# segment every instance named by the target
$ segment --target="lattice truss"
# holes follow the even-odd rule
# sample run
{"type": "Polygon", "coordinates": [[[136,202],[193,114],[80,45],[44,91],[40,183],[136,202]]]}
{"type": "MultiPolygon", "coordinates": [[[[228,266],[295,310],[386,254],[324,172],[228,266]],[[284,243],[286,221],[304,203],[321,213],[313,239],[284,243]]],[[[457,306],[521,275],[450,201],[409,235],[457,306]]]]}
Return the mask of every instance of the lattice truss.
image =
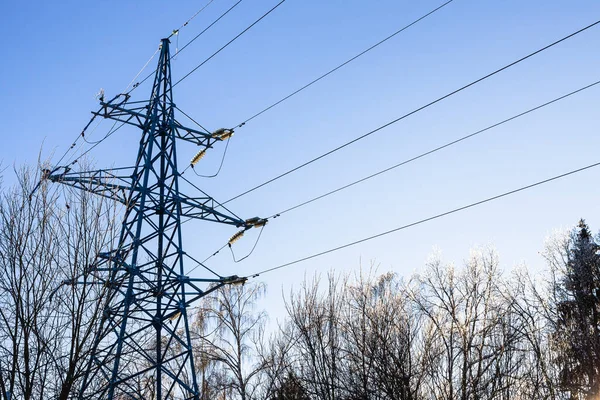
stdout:
{"type": "Polygon", "coordinates": [[[89,271],[106,290],[103,316],[93,344],[93,354],[87,368],[79,395],[80,399],[141,399],[140,382],[152,388],[155,399],[200,399],[200,393],[196,377],[187,310],[193,302],[226,284],[240,282],[241,278],[234,276],[221,278],[193,279],[184,275],[184,255],[181,227],[182,219],[193,218],[212,221],[245,229],[255,226],[260,219],[241,220],[203,192],[201,197],[191,197],[180,193],[176,146],[177,139],[193,143],[205,150],[225,138],[222,130],[212,134],[182,126],[174,117],[169,46],[169,39],[163,39],[150,100],[131,102],[129,95],[122,94],[106,102],[101,99],[101,108],[95,115],[139,128],[143,132],[134,167],[75,172],[66,167],[46,172],[47,179],[118,201],[125,206],[123,222],[116,249],[100,255],[89,271]]]}

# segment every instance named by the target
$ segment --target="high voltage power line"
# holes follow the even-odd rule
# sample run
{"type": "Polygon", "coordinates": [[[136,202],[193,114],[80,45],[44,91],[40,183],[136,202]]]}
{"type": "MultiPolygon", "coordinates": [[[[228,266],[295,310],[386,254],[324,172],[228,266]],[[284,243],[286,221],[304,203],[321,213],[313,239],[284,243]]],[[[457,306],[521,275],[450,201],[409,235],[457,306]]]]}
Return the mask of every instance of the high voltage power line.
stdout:
{"type": "MultiPolygon", "coordinates": [[[[371,179],[384,174],[405,165],[455,145],[510,122],[577,94],[594,87],[600,84],[600,80],[562,95],[551,100],[490,125],[484,128],[441,145],[415,156],[352,182],[307,200],[266,217],[266,219],[274,219],[284,214],[302,207],[371,179]]],[[[230,244],[226,243],[220,248],[214,252],[187,273],[190,273],[205,263],[230,244]]],[[[261,238],[259,234],[256,242],[261,238]]],[[[256,247],[256,243],[255,244],[252,250],[256,247]]]]}
{"type": "Polygon", "coordinates": [[[272,271],[280,269],[305,261],[347,248],[368,241],[402,230],[461,211],[486,203],[538,186],[593,168],[599,166],[600,162],[598,162],[540,181],[497,195],[457,208],[426,218],[383,232],[323,251],[283,264],[257,272],[247,277],[253,278],[272,271]]]}
{"type": "MultiPolygon", "coordinates": [[[[260,17],[211,55],[194,68],[183,77],[173,84],[174,87],[201,67],[253,27],[287,0],[282,0],[260,17]]],[[[239,0],[228,9],[174,54],[174,56],[179,54],[193,42],[197,39],[204,33],[218,22],[244,0],[239,0]]],[[[63,160],[67,153],[75,147],[80,138],[84,137],[85,132],[96,117],[92,117],[90,121],[76,138],[72,145],[65,152],[59,160],[59,164],[63,160]]],[[[143,79],[133,85],[132,89],[125,93],[128,95],[152,76],[156,73],[156,68],[143,79]]],[[[155,52],[147,62],[142,69],[134,78],[132,82],[137,78],[158,52],[160,50],[156,50],[155,52]]],[[[185,23],[181,26],[186,26],[193,18],[206,8],[205,5],[185,23]]],[[[220,172],[226,152],[224,152],[221,164],[217,173],[203,177],[214,177],[220,172]]],[[[112,131],[93,145],[96,146],[112,135],[112,131]]],[[[201,125],[186,114],[187,117],[200,126],[201,125]]],[[[91,149],[78,157],[74,162],[90,151],[91,149]]],[[[127,87],[131,85],[130,83],[127,87]]]]}
{"type": "Polygon", "coordinates": [[[287,0],[282,0],[247,27],[237,35],[219,49],[206,59],[181,78],[173,84],[173,87],[177,86],[181,82],[187,78],[198,69],[207,62],[240,37],[253,27],[272,12],[285,2],[287,0]]]}
{"type": "MultiPolygon", "coordinates": [[[[449,0],[399,29],[390,35],[342,63],[298,89],[237,125],[240,127],[278,105],[323,79],[350,63],[371,51],[394,37],[440,10],[455,0],[449,0]]],[[[248,27],[209,57],[202,62],[180,80],[176,82],[174,86],[186,78],[228,46],[282,4],[286,0],[282,0],[248,27]]],[[[240,4],[243,0],[239,0],[229,8],[174,54],[174,58],[223,18],[231,11],[240,4]]],[[[137,78],[143,71],[159,51],[158,48],[144,66],[127,86],[125,91],[133,84],[132,88],[127,94],[131,93],[148,79],[155,74],[156,70],[154,70],[139,82],[134,83],[137,78]]],[[[213,2],[211,0],[177,29],[173,31],[169,37],[173,36],[174,32],[177,32],[185,26],[209,5],[213,2]]],[[[226,155],[226,151],[224,151],[217,173],[210,175],[201,175],[196,173],[198,176],[211,178],[217,175],[220,171],[226,155]]],[[[207,132],[209,131],[186,113],[183,114],[207,132]]],[[[72,146],[65,153],[72,149],[81,136],[82,137],[89,124],[88,124],[77,138],[72,146]]],[[[111,135],[110,134],[99,141],[101,142],[111,135]]]]}
{"type": "MultiPolygon", "coordinates": [[[[395,123],[486,79],[523,61],[572,37],[600,23],[597,21],[544,47],[458,89],[394,120],[371,131],[324,154],[305,163],[243,193],[219,204],[218,207],[222,207],[227,203],[285,176],[324,157],[395,123]]],[[[600,82],[596,82],[521,113],[468,135],[431,150],[358,180],[283,210],[267,218],[274,218],[355,185],[411,162],[453,145],[551,104],[596,85],[600,82]]],[[[454,0],[450,0],[399,30],[323,75],[246,120],[240,126],[260,115],[327,76],[395,36],[409,27],[424,19],[454,0]]],[[[179,83],[234,41],[274,10],[286,0],[282,0],[252,24],[235,37],[177,82],[179,83]]],[[[195,37],[178,52],[180,52],[223,17],[243,0],[239,0],[208,27],[195,37]]],[[[101,142],[118,130],[122,125],[117,128],[113,125],[109,132],[84,153],[80,157],[88,153],[101,142]]],[[[186,113],[183,114],[207,132],[209,131],[186,113]]],[[[205,177],[215,177],[221,169],[226,152],[225,150],[217,173],[205,177]]],[[[186,178],[183,179],[195,188],[201,190],[186,178]]],[[[224,248],[227,244],[208,257],[212,257],[224,248]]]]}
{"type": "Polygon", "coordinates": [[[221,203],[226,204],[250,193],[290,174],[351,145],[410,116],[430,107],[464,90],[481,82],[530,58],[569,39],[599,24],[600,20],[595,22],[541,48],[488,74],[465,85],[426,104],[378,127],[368,132],[330,150],[297,166],[243,192],[221,203]]]}
{"type": "MultiPolygon", "coordinates": [[[[129,83],[123,92],[129,94],[138,87],[138,86],[156,73],[156,69],[155,69],[141,81],[134,84],[136,78],[140,75],[159,52],[161,48],[157,48],[153,54],[140,70],[129,83]],[[127,90],[133,83],[133,87],[128,93],[127,90]]],[[[57,163],[59,165],[64,158],[77,144],[82,137],[85,142],[89,143],[85,138],[85,133],[96,117],[95,114],[77,136],[70,147],[65,151],[57,163]]],[[[198,34],[179,50],[175,55],[179,54],[183,50],[187,47],[232,10],[243,0],[238,0],[236,3],[223,13],[205,29],[198,34]]],[[[173,31],[169,37],[172,37],[175,31],[179,32],[184,27],[185,27],[209,5],[215,0],[210,0],[207,4],[202,7],[177,29],[173,31]]],[[[93,142],[94,147],[102,142],[113,134],[115,126],[114,124],[107,134],[99,141],[93,142]]],[[[80,158],[92,149],[77,157],[80,158]]],[[[96,126],[94,130],[98,127],[96,126]]]]}
{"type": "Polygon", "coordinates": [[[185,27],[196,17],[203,11],[211,4],[212,4],[214,0],[210,0],[195,13],[184,23],[178,28],[173,30],[171,34],[168,36],[168,40],[169,39],[175,35],[178,35],[180,30],[185,27]]]}
{"type": "MultiPolygon", "coordinates": [[[[235,128],[239,128],[243,126],[247,123],[301,92],[330,75],[374,49],[421,21],[425,19],[455,0],[449,0],[408,24],[404,26],[385,38],[374,44],[347,60],[296,90],[250,117],[236,125],[235,128]]],[[[227,146],[224,152],[217,173],[210,175],[201,175],[193,171],[198,176],[208,178],[215,177],[221,170],[227,151],[227,146]]],[[[202,126],[190,117],[185,115],[197,124],[202,127],[202,126]]],[[[181,173],[185,173],[190,166],[189,166],[181,173]]]]}
{"type": "MultiPolygon", "coordinates": [[[[193,73],[202,66],[239,38],[286,1],[287,0],[282,0],[247,27],[215,52],[195,67],[189,72],[173,84],[173,88],[176,86],[182,81],[189,77],[193,73]]],[[[235,3],[208,26],[179,50],[173,55],[176,56],[179,54],[200,36],[214,25],[231,11],[244,0],[239,0],[235,3]]],[[[154,74],[154,70],[153,72],[140,81],[138,85],[141,84],[154,74]]]]}
{"type": "Polygon", "coordinates": [[[390,35],[354,56],[313,80],[291,93],[253,115],[236,125],[237,128],[244,126],[248,122],[254,119],[304,90],[328,76],[369,52],[416,24],[430,16],[455,0],[449,0],[401,28],[390,35]]]}
{"type": "MultiPolygon", "coordinates": [[[[392,166],[267,217],[243,219],[228,209],[225,204],[292,173],[524,61],[600,23],[591,24],[480,78],[240,194],[222,203],[218,202],[185,177],[177,168],[175,141],[182,140],[195,143],[203,148],[194,159],[225,137],[206,129],[187,114],[181,112],[204,130],[183,127],[176,119],[172,89],[269,15],[287,0],[282,0],[177,81],[171,85],[170,39],[215,0],[207,0],[206,4],[168,37],[161,40],[160,55],[157,68],[128,92],[120,94],[105,103],[102,93],[100,100],[103,112],[97,112],[61,159],[59,164],[80,139],[92,146],[80,155],[73,154],[63,172],[43,170],[43,178],[121,202],[125,207],[120,236],[113,250],[98,254],[97,260],[85,270],[101,283],[108,293],[103,313],[91,347],[78,397],[116,399],[128,394],[130,383],[143,373],[155,377],[156,397],[162,399],[182,394],[185,399],[200,399],[200,386],[196,379],[194,357],[187,313],[192,303],[224,285],[238,284],[258,276],[369,241],[597,167],[598,162],[404,225],[322,251],[242,277],[236,275],[222,276],[203,264],[226,247],[230,247],[234,262],[239,262],[250,256],[256,247],[267,221],[449,147],[600,84],[598,81],[392,166]],[[75,172],[70,167],[127,123],[142,129],[137,161],[130,175],[131,167],[75,172]],[[183,217],[207,220],[241,228],[223,247],[201,262],[186,253],[183,249],[181,226],[183,217]],[[246,256],[236,260],[231,244],[250,228],[261,228],[253,247],[246,256]],[[116,121],[105,136],[91,143],[84,134],[97,115],[116,121]],[[129,101],[129,94],[154,74],[155,78],[149,101],[129,101]],[[189,273],[201,266],[218,278],[190,278],[189,273]],[[184,195],[179,188],[180,179],[202,194],[202,197],[184,195]],[[140,371],[122,367],[140,360],[149,365],[140,371]],[[198,264],[184,275],[184,257],[198,264]],[[210,285],[203,290],[198,285],[210,285]]],[[[449,0],[428,13],[237,125],[237,129],[304,90],[453,2],[449,0]]],[[[243,1],[239,0],[173,55],[179,54],[243,1]]],[[[157,53],[155,53],[134,78],[125,90],[139,77],[157,53]]],[[[213,176],[219,174],[229,145],[227,141],[219,169],[213,176]]],[[[65,284],[79,284],[74,280],[65,284]]]]}
{"type": "MultiPolygon", "coordinates": [[[[96,263],[89,268],[106,274],[96,276],[108,291],[107,307],[97,332],[78,398],[118,398],[128,390],[128,383],[141,374],[150,371],[156,378],[157,398],[169,398],[176,382],[185,398],[198,399],[200,391],[196,377],[187,315],[188,305],[223,285],[242,283],[251,278],[334,252],[517,193],[599,166],[600,162],[592,164],[401,226],[269,268],[241,278],[236,275],[223,277],[203,264],[229,244],[235,262],[241,261],[254,252],[268,218],[274,218],[456,144],[597,85],[598,81],[380,171],[264,218],[243,219],[227,209],[225,204],[313,163],[503,71],[600,23],[596,22],[362,135],[222,203],[216,201],[179,172],[175,156],[175,139],[195,142],[203,147],[200,154],[224,139],[215,132],[211,133],[187,114],[182,113],[205,131],[182,127],[175,119],[172,88],[183,81],[285,2],[282,0],[176,82],[171,85],[169,38],[162,39],[158,67],[128,92],[117,96],[105,103],[101,96],[104,113],[97,112],[61,159],[59,164],[80,138],[93,146],[67,165],[75,163],[127,123],[137,126],[143,131],[137,159],[132,175],[126,173],[131,167],[73,173],[66,165],[62,173],[55,173],[59,168],[43,171],[44,179],[100,195],[107,193],[126,207],[118,245],[111,251],[99,254],[96,263]],[[223,247],[201,262],[183,252],[181,231],[182,217],[208,220],[242,228],[223,247]],[[261,228],[250,254],[237,260],[230,245],[250,228],[261,228]],[[98,115],[115,120],[107,134],[98,141],[90,142],[85,138],[85,132],[98,115]],[[129,94],[154,74],[155,81],[149,102],[129,102],[129,94]],[[218,278],[192,278],[184,274],[184,256],[199,264],[188,273],[201,266],[218,278]],[[152,365],[139,373],[120,368],[119,362],[135,362],[138,356],[152,365]],[[179,178],[201,193],[204,197],[191,197],[179,192],[179,178]],[[140,340],[150,343],[145,334],[156,339],[153,353],[140,340]],[[173,385],[161,382],[163,372],[173,380],[173,385]],[[184,371],[191,371],[192,384],[183,379],[184,371]],[[111,178],[128,182],[128,186],[112,183],[111,178]],[[215,284],[202,291],[197,285],[210,283],[215,284]],[[167,359],[168,349],[177,354],[167,359]],[[164,333],[171,338],[163,344],[164,333]],[[175,321],[172,328],[168,321],[175,321]],[[123,290],[126,281],[128,290],[123,290]]],[[[441,9],[454,0],[449,0],[423,16],[321,76],[237,125],[239,127],[285,101],[441,9]]],[[[240,0],[174,54],[180,53],[239,4],[240,0]]],[[[215,0],[210,0],[169,37],[175,35],[215,0]]],[[[132,81],[136,80],[154,57],[154,54],[132,81]]],[[[227,141],[219,169],[215,175],[220,171],[228,146],[227,141]]]]}
{"type": "Polygon", "coordinates": [[[269,219],[278,217],[283,214],[304,206],[329,196],[385,173],[425,157],[479,135],[487,131],[505,124],[555,103],[600,84],[600,80],[585,86],[549,101],[488,126],[470,134],[466,135],[434,148],[420,154],[362,178],[340,187],[315,197],[283,210],[268,217],[269,219]]]}
{"type": "MultiPolygon", "coordinates": [[[[199,33],[187,43],[173,55],[174,57],[178,55],[185,49],[223,18],[231,11],[239,5],[243,0],[239,0],[235,3],[199,33]]],[[[156,71],[156,69],[149,74],[142,80],[136,84],[136,85],[129,93],[130,93],[136,88],[143,83],[152,76],[153,76],[156,71]]]]}
{"type": "MultiPolygon", "coordinates": [[[[243,126],[248,122],[254,119],[273,108],[325,78],[357,59],[391,39],[421,21],[438,11],[455,0],[449,0],[432,10],[421,16],[415,20],[399,29],[390,35],[364,50],[308,83],[257,113],[236,125],[236,129],[243,126]]],[[[198,176],[208,178],[215,177],[221,170],[227,151],[227,146],[224,152],[217,173],[210,175],[201,175],[193,171],[198,176]]],[[[201,125],[188,115],[186,113],[186,116],[199,126],[205,129],[201,125]]],[[[192,166],[187,166],[182,173],[184,173],[192,166]]]]}

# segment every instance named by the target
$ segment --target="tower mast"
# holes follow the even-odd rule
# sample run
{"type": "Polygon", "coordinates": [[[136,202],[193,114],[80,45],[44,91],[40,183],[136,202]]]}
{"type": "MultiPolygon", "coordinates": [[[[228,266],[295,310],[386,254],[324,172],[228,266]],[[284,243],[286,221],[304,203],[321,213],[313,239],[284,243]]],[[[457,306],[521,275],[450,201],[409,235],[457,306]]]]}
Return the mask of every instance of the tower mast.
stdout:
{"type": "Polygon", "coordinates": [[[122,94],[105,103],[101,98],[101,108],[95,115],[138,127],[142,132],[137,158],[134,167],[80,172],[71,172],[68,167],[48,175],[48,179],[117,200],[126,206],[116,249],[99,255],[89,272],[95,274],[105,290],[102,317],[94,339],[92,351],[79,393],[79,399],[143,399],[140,384],[152,389],[156,400],[177,398],[200,400],[200,395],[196,375],[187,309],[191,303],[226,284],[238,282],[243,279],[236,276],[194,279],[185,275],[181,226],[182,218],[197,218],[249,229],[257,223],[257,218],[246,220],[240,219],[209,196],[189,197],[179,192],[179,173],[177,166],[176,141],[182,140],[194,143],[204,150],[231,135],[231,131],[204,132],[182,126],[175,120],[171,78],[169,39],[163,39],[151,94],[147,103],[129,102],[129,95],[122,94]]]}

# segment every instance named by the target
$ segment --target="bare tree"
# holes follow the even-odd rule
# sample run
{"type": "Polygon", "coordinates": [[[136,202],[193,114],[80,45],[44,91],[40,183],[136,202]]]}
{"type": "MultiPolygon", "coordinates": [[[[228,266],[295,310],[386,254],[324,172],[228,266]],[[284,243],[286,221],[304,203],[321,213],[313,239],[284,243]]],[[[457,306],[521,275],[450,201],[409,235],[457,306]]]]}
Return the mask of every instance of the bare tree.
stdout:
{"type": "Polygon", "coordinates": [[[355,283],[345,287],[348,300],[344,309],[344,347],[347,367],[344,381],[351,398],[370,399],[391,399],[408,400],[417,398],[421,377],[421,366],[419,348],[421,344],[419,335],[421,316],[414,312],[406,289],[394,274],[388,273],[375,278],[373,265],[367,276],[362,270],[355,283]]]}
{"type": "Polygon", "coordinates": [[[40,180],[40,175],[24,167],[17,172],[18,185],[11,189],[4,189],[0,201],[0,331],[0,389],[4,398],[23,399],[67,399],[72,394],[86,360],[96,321],[101,311],[100,307],[103,288],[93,284],[93,277],[86,273],[99,251],[109,245],[114,236],[115,209],[107,202],[84,194],[76,197],[69,193],[61,197],[59,192],[40,180]],[[89,283],[89,285],[73,285],[76,281],[89,283]]]}
{"type": "Polygon", "coordinates": [[[492,251],[479,252],[472,254],[462,270],[457,271],[452,265],[444,267],[439,260],[432,261],[425,276],[418,280],[420,291],[414,297],[416,304],[427,319],[428,327],[435,333],[434,354],[425,390],[428,398],[443,399],[491,399],[499,396],[506,387],[501,382],[500,376],[504,377],[510,374],[510,365],[503,365],[504,357],[510,357],[509,352],[513,335],[509,328],[510,322],[509,307],[507,307],[498,285],[502,278],[499,273],[497,255],[492,251]]]}
{"type": "Polygon", "coordinates": [[[50,383],[55,377],[55,367],[46,346],[52,340],[58,326],[55,310],[48,301],[50,294],[56,285],[57,263],[59,244],[53,230],[55,219],[52,206],[56,200],[56,194],[49,191],[45,186],[40,189],[37,195],[30,200],[28,195],[35,184],[35,177],[28,170],[20,170],[18,184],[15,188],[4,191],[0,204],[0,338],[0,385],[4,398],[40,399],[51,394],[52,388],[50,383]]]}
{"type": "Polygon", "coordinates": [[[278,368],[273,368],[267,381],[275,389],[268,398],[368,400],[407,399],[471,400],[482,399],[570,399],[571,391],[560,387],[555,333],[556,319],[560,314],[560,299],[556,284],[559,274],[555,272],[549,285],[542,285],[523,269],[517,270],[507,278],[501,271],[498,256],[492,249],[475,250],[461,268],[443,264],[439,259],[431,260],[423,276],[416,276],[406,285],[394,274],[361,274],[354,280],[329,274],[325,285],[321,286],[318,278],[304,282],[301,288],[286,300],[288,321],[271,342],[278,368]]]}
{"type": "Polygon", "coordinates": [[[286,399],[293,400],[306,400],[308,398],[298,378],[293,370],[290,359],[290,355],[296,345],[296,339],[290,331],[289,323],[288,325],[280,325],[276,331],[272,333],[268,339],[263,337],[255,342],[258,357],[264,368],[259,376],[260,381],[259,386],[260,390],[259,394],[259,398],[265,399],[282,400],[286,399]]]}
{"type": "Polygon", "coordinates": [[[342,281],[331,272],[328,276],[325,292],[322,296],[319,291],[319,281],[316,277],[311,283],[305,280],[302,287],[298,293],[293,293],[286,302],[289,319],[289,332],[295,344],[293,350],[287,355],[293,372],[310,398],[331,400],[343,398],[347,393],[347,389],[343,383],[342,377],[344,370],[344,355],[342,330],[343,306],[345,302],[345,292],[339,289],[342,281]]]}
{"type": "Polygon", "coordinates": [[[517,393],[525,399],[561,399],[558,389],[558,378],[557,371],[553,364],[553,352],[550,339],[552,328],[550,317],[554,313],[550,304],[547,291],[543,289],[544,283],[535,281],[526,270],[515,271],[511,280],[504,287],[503,291],[506,298],[506,303],[512,308],[510,324],[510,329],[516,333],[516,339],[513,343],[512,350],[515,354],[512,360],[519,366],[512,376],[516,380],[512,385],[513,393],[517,393]]]}
{"type": "MultiPolygon", "coordinates": [[[[459,269],[435,259],[428,264],[426,272],[405,284],[395,273],[360,272],[354,279],[329,273],[321,285],[319,278],[304,281],[300,289],[284,300],[289,317],[269,339],[265,338],[266,314],[255,307],[266,291],[264,284],[230,285],[211,293],[201,301],[192,325],[196,372],[204,399],[337,400],[365,400],[590,399],[597,395],[600,378],[600,288],[600,249],[584,224],[571,236],[556,236],[543,254],[549,266],[549,279],[534,278],[525,269],[517,270],[507,279],[500,269],[497,254],[491,250],[477,250],[459,269]]],[[[111,249],[116,235],[118,211],[109,200],[83,193],[59,192],[45,184],[38,174],[24,168],[17,173],[19,184],[0,193],[0,395],[4,398],[31,400],[52,399],[69,400],[75,395],[91,352],[95,334],[105,306],[105,287],[98,283],[96,265],[98,253],[111,249]]],[[[148,400],[155,398],[153,377],[141,374],[131,388],[148,400]]],[[[143,369],[144,360],[134,360],[124,368],[143,369]]],[[[139,345],[150,349],[157,344],[149,340],[139,345]]]]}
{"type": "Polygon", "coordinates": [[[266,314],[255,309],[257,300],[264,295],[266,288],[263,283],[240,285],[228,285],[204,298],[201,305],[202,311],[201,315],[203,328],[200,332],[196,342],[196,347],[201,354],[199,359],[203,364],[199,371],[203,375],[202,380],[206,383],[206,373],[212,366],[212,389],[208,384],[206,389],[217,393],[232,393],[242,400],[249,400],[258,398],[259,378],[266,365],[258,356],[256,343],[262,340],[266,318],[266,314]]]}
{"type": "Polygon", "coordinates": [[[111,248],[117,233],[117,211],[114,205],[105,199],[84,192],[65,196],[67,204],[71,204],[58,226],[62,245],[59,254],[60,272],[64,284],[55,295],[57,309],[63,317],[60,332],[60,342],[64,344],[60,362],[63,372],[59,375],[61,384],[59,399],[66,400],[73,392],[84,373],[85,363],[89,358],[93,340],[99,321],[104,310],[104,303],[106,288],[100,285],[94,273],[94,265],[97,261],[98,254],[111,248]]]}

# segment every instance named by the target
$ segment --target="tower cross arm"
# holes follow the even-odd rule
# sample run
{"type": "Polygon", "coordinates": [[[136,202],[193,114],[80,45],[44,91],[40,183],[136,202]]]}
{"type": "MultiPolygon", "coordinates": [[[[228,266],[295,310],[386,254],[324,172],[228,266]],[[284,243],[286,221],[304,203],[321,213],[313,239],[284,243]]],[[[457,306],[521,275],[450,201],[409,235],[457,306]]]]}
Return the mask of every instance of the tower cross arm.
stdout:
{"type": "MultiPolygon", "coordinates": [[[[181,204],[181,216],[185,217],[212,221],[236,226],[237,227],[246,227],[246,221],[232,214],[218,211],[215,209],[222,206],[211,197],[199,197],[193,198],[180,194],[176,199],[181,204]]],[[[226,208],[225,211],[229,211],[226,208]]]]}
{"type": "Polygon", "coordinates": [[[175,130],[175,138],[186,141],[201,146],[208,148],[212,146],[215,142],[223,140],[216,137],[209,133],[204,132],[191,128],[186,127],[182,125],[177,121],[173,119],[172,125],[175,130]]]}
{"type": "Polygon", "coordinates": [[[137,127],[141,129],[145,128],[149,122],[146,105],[136,105],[131,108],[125,108],[126,100],[119,103],[113,103],[114,99],[108,102],[100,102],[101,107],[99,111],[92,112],[93,115],[101,117],[137,127]]]}
{"type": "Polygon", "coordinates": [[[127,204],[127,195],[132,190],[131,185],[131,173],[127,174],[128,170],[134,172],[132,167],[127,168],[105,169],[77,172],[73,172],[67,167],[63,167],[61,172],[51,172],[47,170],[43,171],[43,177],[51,181],[63,184],[117,201],[123,204],[127,204]]]}
{"type": "MultiPolygon", "coordinates": [[[[129,97],[126,95],[121,95],[126,97],[119,101],[120,96],[118,96],[108,102],[100,101],[101,108],[97,111],[91,113],[95,116],[102,117],[106,119],[111,119],[120,123],[134,126],[141,129],[145,129],[150,126],[151,120],[148,114],[149,102],[139,102],[127,103],[129,97]]],[[[171,127],[175,132],[175,138],[208,148],[212,146],[215,142],[224,140],[222,138],[214,136],[213,134],[184,126],[173,118],[171,123],[171,127]]]]}

